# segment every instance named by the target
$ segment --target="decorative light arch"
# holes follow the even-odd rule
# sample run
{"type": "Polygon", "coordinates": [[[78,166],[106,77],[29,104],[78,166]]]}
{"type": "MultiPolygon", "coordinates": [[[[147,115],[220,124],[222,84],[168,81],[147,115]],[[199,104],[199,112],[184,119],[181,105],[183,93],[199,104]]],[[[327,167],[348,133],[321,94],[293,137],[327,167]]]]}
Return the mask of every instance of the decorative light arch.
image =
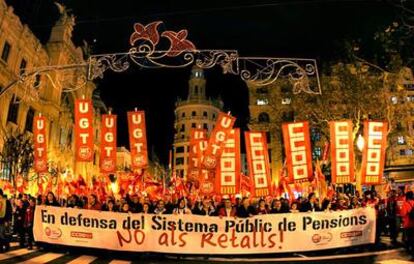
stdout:
{"type": "Polygon", "coordinates": [[[183,68],[194,64],[203,69],[207,69],[220,65],[224,74],[239,75],[242,80],[257,86],[264,86],[272,84],[281,77],[287,77],[293,85],[293,93],[297,94],[302,92],[312,94],[322,94],[316,60],[312,59],[296,58],[254,57],[244,57],[239,55],[237,50],[219,50],[197,49],[191,41],[187,39],[188,31],[183,29],[177,32],[167,30],[160,32],[158,27],[164,22],[156,21],[144,26],[138,22],[134,26],[134,31],[131,35],[129,41],[131,46],[128,52],[92,55],[86,62],[77,64],[44,66],[36,68],[29,72],[20,75],[17,80],[13,81],[0,92],[0,98],[18,84],[23,84],[26,96],[22,100],[40,100],[37,89],[32,88],[37,74],[45,75],[55,88],[62,87],[63,92],[70,92],[84,87],[88,81],[103,78],[106,71],[123,72],[127,70],[134,64],[142,68],[183,68]],[[65,78],[52,78],[50,72],[68,72],[59,75],[65,78]],[[86,77],[72,78],[80,71],[84,72],[86,77]]]}

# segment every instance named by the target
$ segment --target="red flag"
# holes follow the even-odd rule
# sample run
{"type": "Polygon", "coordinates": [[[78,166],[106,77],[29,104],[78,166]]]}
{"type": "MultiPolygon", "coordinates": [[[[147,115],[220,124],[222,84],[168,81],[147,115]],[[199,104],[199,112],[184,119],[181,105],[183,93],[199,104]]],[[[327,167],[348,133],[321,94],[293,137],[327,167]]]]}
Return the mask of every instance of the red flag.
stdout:
{"type": "Polygon", "coordinates": [[[109,114],[108,115],[104,114],[106,115],[102,115],[101,139],[100,167],[102,173],[114,173],[116,170],[116,150],[117,144],[116,135],[117,127],[116,122],[118,116],[109,114]]]}
{"type": "Polygon", "coordinates": [[[313,177],[312,163],[311,148],[309,130],[309,126],[308,122],[297,122],[293,123],[283,123],[282,128],[285,147],[286,159],[288,171],[289,181],[292,182],[304,182],[311,181],[313,177]]]}
{"type": "Polygon", "coordinates": [[[39,115],[34,117],[33,133],[34,143],[34,170],[38,173],[43,173],[48,171],[47,164],[47,151],[46,128],[46,121],[45,117],[39,115]]]}
{"type": "Polygon", "coordinates": [[[216,194],[235,194],[239,192],[240,180],[241,163],[240,158],[240,129],[232,129],[230,133],[225,142],[219,165],[217,168],[216,187],[216,194]]]}
{"type": "Polygon", "coordinates": [[[75,141],[76,161],[83,162],[88,162],[93,161],[93,147],[94,143],[93,128],[92,126],[93,122],[93,109],[91,100],[83,99],[76,99],[75,102],[75,141]]]}
{"type": "Polygon", "coordinates": [[[385,152],[387,144],[387,134],[388,126],[387,122],[364,121],[364,137],[366,141],[365,146],[363,150],[363,155],[361,169],[362,184],[368,185],[381,184],[382,180],[385,160],[385,152]]]}
{"type": "Polygon", "coordinates": [[[131,156],[131,165],[133,169],[140,169],[148,167],[148,162],[147,143],[146,134],[145,115],[144,111],[133,111],[133,112],[127,112],[128,118],[129,136],[131,156]]]}
{"type": "Polygon", "coordinates": [[[266,196],[271,194],[272,190],[270,174],[269,158],[267,144],[266,140],[266,136],[264,132],[249,132],[245,132],[246,150],[248,164],[251,182],[252,183],[251,192],[254,196],[266,196]]]}

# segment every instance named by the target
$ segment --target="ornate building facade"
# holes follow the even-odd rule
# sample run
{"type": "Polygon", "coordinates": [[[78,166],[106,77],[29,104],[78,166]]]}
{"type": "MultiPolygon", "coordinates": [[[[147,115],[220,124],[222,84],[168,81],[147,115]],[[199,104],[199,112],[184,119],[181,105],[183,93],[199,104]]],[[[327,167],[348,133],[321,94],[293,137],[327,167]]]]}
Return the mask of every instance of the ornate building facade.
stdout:
{"type": "MultiPolygon", "coordinates": [[[[29,138],[32,136],[32,130],[33,118],[40,113],[47,118],[49,168],[63,172],[69,172],[87,177],[99,174],[99,154],[100,120],[101,112],[105,112],[106,108],[99,96],[95,91],[96,87],[94,83],[86,81],[86,67],[74,68],[69,70],[43,71],[32,75],[31,73],[49,67],[60,65],[81,64],[85,62],[83,50],[72,42],[72,34],[75,23],[74,16],[68,14],[64,7],[59,6],[60,17],[51,30],[48,42],[43,45],[32,32],[27,25],[22,24],[19,18],[14,12],[12,7],[7,5],[4,0],[0,0],[0,85],[1,91],[20,78],[19,75],[27,73],[29,80],[17,83],[1,95],[0,100],[0,153],[3,148],[6,140],[19,134],[29,138]],[[74,161],[74,139],[73,135],[74,113],[74,100],[81,97],[92,98],[94,102],[95,156],[94,162],[89,164],[79,164],[74,161]]],[[[10,177],[7,167],[1,162],[0,178],[6,179],[10,177]]]]}
{"type": "Polygon", "coordinates": [[[190,132],[191,128],[201,128],[207,130],[208,134],[211,132],[214,127],[216,119],[223,106],[223,102],[220,100],[213,100],[206,97],[206,81],[203,70],[194,66],[192,69],[188,90],[188,95],[186,100],[179,99],[176,103],[175,116],[175,133],[173,147],[173,167],[176,173],[182,177],[186,177],[187,173],[190,132]]]}

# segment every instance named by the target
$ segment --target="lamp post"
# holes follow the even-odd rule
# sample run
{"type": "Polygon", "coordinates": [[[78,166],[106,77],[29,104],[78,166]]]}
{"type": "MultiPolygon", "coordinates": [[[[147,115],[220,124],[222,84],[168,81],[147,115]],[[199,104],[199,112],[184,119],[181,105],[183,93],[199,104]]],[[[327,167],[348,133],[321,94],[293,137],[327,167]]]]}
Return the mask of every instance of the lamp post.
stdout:
{"type": "MultiPolygon", "coordinates": [[[[356,190],[361,194],[362,189],[361,180],[361,161],[360,163],[359,161],[357,169],[358,168],[356,176],[356,190]]],[[[356,145],[358,149],[361,153],[361,156],[365,145],[365,140],[361,134],[359,134],[356,141],[356,145]]]]}

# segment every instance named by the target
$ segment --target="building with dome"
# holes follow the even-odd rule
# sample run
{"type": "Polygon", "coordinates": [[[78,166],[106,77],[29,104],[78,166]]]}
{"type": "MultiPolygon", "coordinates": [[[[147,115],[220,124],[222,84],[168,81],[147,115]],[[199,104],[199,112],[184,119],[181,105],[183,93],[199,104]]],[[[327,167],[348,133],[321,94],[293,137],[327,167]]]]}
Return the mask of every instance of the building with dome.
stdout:
{"type": "Polygon", "coordinates": [[[208,135],[214,127],[216,119],[223,106],[223,102],[219,99],[211,99],[206,96],[206,80],[202,69],[195,66],[192,69],[188,87],[188,95],[186,99],[178,99],[176,103],[175,114],[175,131],[173,147],[173,167],[178,176],[186,177],[187,173],[187,168],[189,161],[189,146],[190,132],[192,128],[202,128],[208,131],[208,135]]]}

